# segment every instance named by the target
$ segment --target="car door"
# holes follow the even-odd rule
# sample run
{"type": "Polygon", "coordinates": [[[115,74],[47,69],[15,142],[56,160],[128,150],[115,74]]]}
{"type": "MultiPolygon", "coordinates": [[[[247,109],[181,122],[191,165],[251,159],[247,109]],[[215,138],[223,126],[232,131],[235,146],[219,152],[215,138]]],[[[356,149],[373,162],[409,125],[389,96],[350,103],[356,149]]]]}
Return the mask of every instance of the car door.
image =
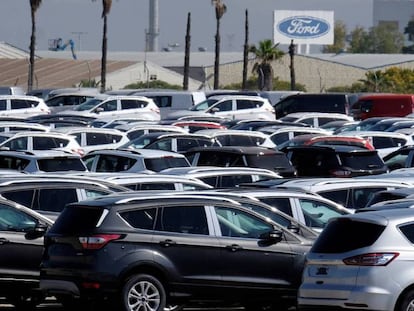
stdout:
{"type": "Polygon", "coordinates": [[[295,275],[294,265],[297,255],[293,250],[289,242],[284,239],[276,243],[265,243],[259,238],[261,234],[275,230],[275,227],[269,222],[248,211],[232,207],[222,206],[215,206],[214,211],[220,230],[220,244],[221,250],[220,257],[222,280],[224,288],[228,290],[235,290],[240,292],[244,288],[248,294],[252,294],[252,290],[255,288],[259,294],[268,289],[278,287],[289,287],[291,282],[296,282],[300,275],[295,275]]]}
{"type": "Polygon", "coordinates": [[[12,279],[19,279],[26,278],[27,280],[33,278],[38,278],[40,272],[39,268],[41,257],[43,250],[43,238],[31,239],[27,239],[25,235],[28,229],[35,227],[37,220],[33,217],[11,206],[0,203],[0,282],[12,279]]]}
{"type": "Polygon", "coordinates": [[[201,294],[206,287],[216,284],[220,281],[220,273],[219,269],[220,263],[220,249],[218,239],[211,232],[211,227],[209,218],[203,205],[189,205],[181,204],[177,206],[164,206],[159,209],[158,221],[153,236],[153,244],[156,256],[167,266],[173,267],[175,271],[181,275],[180,279],[173,280],[187,286],[191,286],[200,285],[201,294]]]}
{"type": "Polygon", "coordinates": [[[213,106],[206,110],[207,113],[211,113],[215,115],[216,116],[226,118],[233,118],[234,115],[235,103],[233,103],[233,100],[229,99],[230,100],[225,100],[217,103],[213,105],[213,106]]]}

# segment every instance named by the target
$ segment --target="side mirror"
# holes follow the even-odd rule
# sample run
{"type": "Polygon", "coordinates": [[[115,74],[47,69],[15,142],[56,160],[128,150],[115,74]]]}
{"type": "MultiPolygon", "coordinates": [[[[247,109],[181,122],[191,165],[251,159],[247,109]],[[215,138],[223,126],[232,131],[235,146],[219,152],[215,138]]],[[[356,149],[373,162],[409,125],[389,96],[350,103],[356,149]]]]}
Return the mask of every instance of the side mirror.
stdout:
{"type": "Polygon", "coordinates": [[[215,113],[220,111],[221,110],[217,107],[215,107],[210,110],[212,114],[213,113],[214,114],[215,113]]]}
{"type": "Polygon", "coordinates": [[[260,235],[260,239],[264,242],[271,243],[269,244],[274,244],[280,242],[283,238],[283,232],[275,229],[264,233],[260,235]]]}
{"type": "Polygon", "coordinates": [[[32,240],[36,239],[45,235],[48,229],[48,226],[43,224],[39,224],[38,222],[35,227],[26,232],[25,237],[28,240],[32,240]]]}
{"type": "Polygon", "coordinates": [[[97,107],[94,112],[98,114],[101,112],[102,112],[105,110],[101,107],[97,107]]]}

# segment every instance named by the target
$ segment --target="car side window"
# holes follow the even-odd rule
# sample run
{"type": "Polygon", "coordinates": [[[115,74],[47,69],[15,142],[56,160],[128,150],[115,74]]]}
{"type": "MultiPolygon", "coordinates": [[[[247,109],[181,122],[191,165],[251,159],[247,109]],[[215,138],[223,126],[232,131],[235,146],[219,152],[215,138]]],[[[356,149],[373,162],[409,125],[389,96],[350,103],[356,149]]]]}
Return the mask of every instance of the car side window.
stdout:
{"type": "Polygon", "coordinates": [[[36,201],[32,209],[39,210],[55,212],[61,212],[66,204],[76,202],[78,201],[78,197],[76,191],[77,190],[73,188],[61,189],[52,189],[38,189],[38,196],[36,201]]]}
{"type": "Polygon", "coordinates": [[[106,102],[105,102],[101,104],[98,108],[104,109],[102,110],[104,111],[116,111],[117,109],[117,101],[115,100],[111,100],[106,102]]]}
{"type": "Polygon", "coordinates": [[[7,110],[7,100],[0,100],[0,109],[1,111],[6,110],[7,110]]]}
{"type": "Polygon", "coordinates": [[[231,237],[246,238],[259,239],[261,234],[273,230],[273,226],[270,224],[252,215],[242,211],[236,209],[225,207],[215,207],[216,214],[221,231],[221,235],[225,237],[231,237]]]}
{"type": "Polygon", "coordinates": [[[4,192],[3,191],[1,195],[7,199],[12,201],[30,208],[32,208],[33,205],[35,200],[35,191],[34,189],[30,189],[28,190],[21,190],[4,192]]]}
{"type": "Polygon", "coordinates": [[[164,207],[162,211],[160,226],[156,229],[163,231],[182,233],[208,235],[209,233],[207,219],[205,210],[204,206],[176,206],[172,207],[164,207]]]}
{"type": "Polygon", "coordinates": [[[237,105],[237,110],[248,109],[252,109],[256,108],[261,105],[260,104],[259,101],[247,100],[242,100],[240,99],[236,101],[237,105]]]}
{"type": "Polygon", "coordinates": [[[139,100],[135,100],[125,99],[126,100],[121,100],[121,108],[122,110],[127,109],[134,109],[143,108],[147,106],[148,102],[139,100]]]}
{"type": "Polygon", "coordinates": [[[412,223],[408,223],[410,224],[405,224],[400,226],[399,228],[400,230],[403,234],[410,242],[414,244],[414,224],[412,223]]]}
{"type": "Polygon", "coordinates": [[[211,111],[215,109],[213,108],[218,108],[220,112],[225,111],[232,111],[232,100],[228,100],[219,103],[215,105],[208,110],[208,112],[213,112],[211,111]]]}
{"type": "Polygon", "coordinates": [[[293,216],[292,207],[289,198],[282,198],[284,197],[279,198],[273,197],[275,198],[269,197],[262,197],[264,198],[259,198],[260,200],[261,201],[269,205],[274,207],[288,215],[293,216]]]}
{"type": "Polygon", "coordinates": [[[317,193],[322,196],[324,196],[323,197],[333,201],[343,206],[347,206],[348,204],[348,194],[349,193],[348,189],[342,189],[338,190],[335,190],[321,191],[317,193]]]}
{"type": "Polygon", "coordinates": [[[47,150],[59,147],[59,146],[55,140],[54,138],[44,137],[33,137],[33,149],[36,150],[47,150]]]}
{"type": "Polygon", "coordinates": [[[339,210],[337,210],[333,207],[323,202],[307,199],[299,199],[299,203],[304,215],[306,225],[312,227],[324,228],[328,221],[333,217],[337,217],[346,213],[339,210]]]}
{"type": "Polygon", "coordinates": [[[37,106],[37,102],[26,100],[17,99],[13,99],[12,101],[11,99],[11,109],[25,109],[37,106]]]}
{"type": "Polygon", "coordinates": [[[134,228],[148,230],[152,230],[154,227],[156,219],[157,212],[157,208],[151,208],[149,209],[137,210],[127,211],[120,214],[120,215],[128,224],[134,228]]]}
{"type": "Polygon", "coordinates": [[[14,139],[13,139],[8,142],[9,143],[4,144],[4,146],[9,148],[12,150],[27,150],[27,139],[28,141],[27,137],[22,137],[14,139]]]}
{"type": "Polygon", "coordinates": [[[0,204],[0,230],[3,231],[24,232],[32,228],[34,228],[37,222],[34,218],[21,211],[10,206],[4,204],[0,204]]]}

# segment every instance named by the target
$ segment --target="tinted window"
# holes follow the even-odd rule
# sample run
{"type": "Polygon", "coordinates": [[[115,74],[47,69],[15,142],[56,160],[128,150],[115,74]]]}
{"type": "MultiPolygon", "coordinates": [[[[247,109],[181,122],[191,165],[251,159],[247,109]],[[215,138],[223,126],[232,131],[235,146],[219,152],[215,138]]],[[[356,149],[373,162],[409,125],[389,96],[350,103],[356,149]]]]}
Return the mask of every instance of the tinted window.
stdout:
{"type": "Polygon", "coordinates": [[[291,216],[293,216],[292,209],[289,198],[285,198],[267,197],[261,197],[263,198],[258,197],[258,199],[264,203],[265,203],[276,208],[281,211],[291,216]]]}
{"type": "Polygon", "coordinates": [[[71,158],[53,158],[49,159],[42,159],[38,160],[38,164],[39,170],[47,172],[62,171],[85,171],[85,167],[84,166],[81,159],[71,158]]]}
{"type": "Polygon", "coordinates": [[[161,108],[170,107],[171,107],[172,103],[172,97],[170,96],[145,96],[151,98],[152,98],[156,105],[161,108]]]}
{"type": "Polygon", "coordinates": [[[329,223],[322,232],[314,244],[311,251],[318,253],[340,253],[349,251],[372,245],[378,238],[386,227],[378,224],[342,218],[344,219],[337,219],[329,223]]]}
{"type": "Polygon", "coordinates": [[[54,138],[46,137],[33,137],[33,149],[36,150],[47,150],[59,147],[58,143],[54,138]]]}
{"type": "Polygon", "coordinates": [[[411,243],[414,243],[414,224],[406,224],[408,225],[403,225],[398,228],[401,230],[401,231],[411,243]]]}
{"type": "Polygon", "coordinates": [[[24,159],[13,157],[4,156],[0,157],[0,168],[3,169],[7,169],[20,170],[18,171],[23,170],[29,165],[30,161],[26,159],[24,159]]]}
{"type": "Polygon", "coordinates": [[[155,220],[156,222],[156,215],[157,209],[153,208],[152,209],[138,210],[124,212],[119,215],[130,225],[135,228],[139,229],[143,229],[150,230],[154,228],[155,220]]]}
{"type": "Polygon", "coordinates": [[[136,190],[175,190],[175,184],[173,183],[164,183],[161,182],[157,183],[142,183],[140,186],[139,184],[136,190]]]}
{"type": "Polygon", "coordinates": [[[385,160],[385,164],[387,165],[389,169],[393,170],[405,167],[406,165],[407,160],[409,156],[410,150],[406,149],[408,150],[401,150],[389,157],[385,160]]]}
{"type": "Polygon", "coordinates": [[[189,165],[186,159],[185,158],[169,157],[166,157],[162,158],[156,158],[146,159],[144,160],[146,168],[146,169],[158,172],[165,169],[175,167],[188,167],[189,165]]]}
{"type": "Polygon", "coordinates": [[[135,164],[137,160],[131,158],[118,156],[104,155],[100,155],[98,163],[96,169],[97,172],[116,172],[125,171],[129,169],[135,164]]]}
{"type": "Polygon", "coordinates": [[[184,233],[197,234],[201,234],[206,235],[209,233],[207,221],[204,206],[193,206],[191,207],[167,207],[163,208],[161,220],[161,230],[164,231],[184,233]]]}
{"type": "Polygon", "coordinates": [[[339,155],[341,159],[343,165],[355,169],[370,169],[381,168],[385,165],[384,164],[380,157],[375,153],[368,152],[364,153],[354,153],[356,154],[348,153],[344,153],[339,155]]]}
{"type": "Polygon", "coordinates": [[[24,190],[16,191],[4,192],[3,191],[1,195],[7,199],[23,205],[27,207],[32,208],[33,204],[35,200],[35,191],[36,190],[33,189],[29,190],[24,190]]]}
{"type": "Polygon", "coordinates": [[[237,100],[236,102],[237,106],[237,110],[244,109],[252,109],[256,108],[260,106],[260,102],[259,101],[247,100],[237,100]]]}
{"type": "Polygon", "coordinates": [[[92,145],[109,144],[118,142],[121,138],[121,136],[103,133],[86,133],[87,146],[88,145],[92,145]]]}
{"type": "Polygon", "coordinates": [[[0,100],[0,110],[6,110],[7,108],[7,101],[5,100],[0,100]]]}
{"type": "Polygon", "coordinates": [[[231,134],[233,135],[220,135],[216,138],[220,143],[223,146],[257,146],[263,143],[265,139],[261,137],[256,137],[244,135],[235,135],[231,134]]]}
{"type": "Polygon", "coordinates": [[[221,179],[221,183],[219,186],[223,188],[229,188],[234,187],[242,183],[249,183],[253,181],[252,176],[250,175],[234,175],[232,176],[222,176],[221,179]]]}
{"type": "Polygon", "coordinates": [[[148,102],[139,100],[121,100],[121,109],[132,109],[143,108],[147,106],[148,102]]]}
{"type": "Polygon", "coordinates": [[[66,188],[68,189],[38,189],[38,197],[34,205],[33,204],[33,209],[47,211],[58,212],[62,211],[66,204],[71,203],[79,201],[78,200],[76,189],[66,188]]]}
{"type": "Polygon", "coordinates": [[[103,111],[116,111],[117,109],[117,101],[115,100],[112,100],[105,102],[98,106],[99,109],[103,109],[103,111]]]}
{"type": "Polygon", "coordinates": [[[25,109],[29,108],[34,107],[38,104],[37,102],[26,100],[14,99],[12,100],[11,101],[11,109],[25,109]]]}
{"type": "Polygon", "coordinates": [[[318,192],[318,194],[326,198],[344,206],[347,206],[348,200],[348,189],[342,189],[340,190],[322,191],[318,192]]]}
{"type": "Polygon", "coordinates": [[[12,150],[27,150],[28,146],[26,145],[28,144],[27,142],[28,138],[26,137],[22,137],[14,139],[13,139],[4,144],[3,146],[6,147],[10,148],[12,150]]]}
{"type": "Polygon", "coordinates": [[[68,207],[63,210],[60,217],[58,217],[56,221],[50,230],[51,233],[55,233],[73,235],[84,233],[92,232],[96,227],[102,215],[104,210],[102,209],[83,206],[77,206],[75,207],[68,207]]]}

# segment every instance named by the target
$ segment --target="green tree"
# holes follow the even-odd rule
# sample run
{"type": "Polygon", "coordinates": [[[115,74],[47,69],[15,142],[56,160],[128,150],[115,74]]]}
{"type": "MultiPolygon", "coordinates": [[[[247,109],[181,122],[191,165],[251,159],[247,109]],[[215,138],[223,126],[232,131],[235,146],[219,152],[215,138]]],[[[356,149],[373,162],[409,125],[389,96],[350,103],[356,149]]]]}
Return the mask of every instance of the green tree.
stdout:
{"type": "Polygon", "coordinates": [[[251,45],[249,48],[249,52],[253,53],[257,61],[253,67],[253,72],[257,73],[258,77],[258,90],[272,90],[273,86],[273,79],[274,71],[272,66],[272,62],[281,58],[284,54],[284,52],[277,48],[279,44],[274,45],[270,39],[259,41],[259,46],[251,45]]]}
{"type": "Polygon", "coordinates": [[[376,27],[372,27],[367,31],[360,27],[356,27],[351,33],[352,38],[350,44],[350,52],[355,53],[383,53],[388,54],[395,53],[399,53],[402,51],[404,40],[403,34],[399,32],[397,24],[392,23],[382,23],[376,27]]]}
{"type": "MultiPolygon", "coordinates": [[[[112,0],[102,0],[102,4],[103,8],[101,17],[103,20],[103,26],[102,47],[101,69],[101,85],[100,89],[101,93],[104,93],[106,88],[106,76],[107,54],[107,15],[109,14],[112,4],[112,0]]],[[[91,1],[96,2],[96,0],[91,1]]]]}
{"type": "Polygon", "coordinates": [[[331,45],[327,45],[322,48],[323,53],[339,53],[345,50],[346,46],[346,35],[347,31],[345,23],[342,21],[337,21],[335,22],[334,31],[334,43],[331,45]]]}
{"type": "Polygon", "coordinates": [[[36,35],[36,13],[42,2],[42,0],[30,0],[31,14],[31,25],[32,23],[31,29],[30,48],[29,67],[28,80],[28,84],[27,91],[31,91],[33,88],[34,73],[35,61],[35,57],[36,35]]]}
{"type": "Polygon", "coordinates": [[[227,8],[225,4],[220,0],[212,0],[212,4],[213,4],[215,8],[216,24],[215,47],[215,52],[214,73],[214,84],[213,88],[218,90],[219,86],[219,79],[220,57],[220,43],[221,39],[220,34],[220,21],[222,17],[227,10],[227,8]]]}
{"type": "Polygon", "coordinates": [[[360,26],[356,26],[351,32],[351,38],[350,45],[348,51],[352,53],[367,53],[366,48],[367,43],[365,42],[368,35],[367,31],[362,27],[360,26]]]}

